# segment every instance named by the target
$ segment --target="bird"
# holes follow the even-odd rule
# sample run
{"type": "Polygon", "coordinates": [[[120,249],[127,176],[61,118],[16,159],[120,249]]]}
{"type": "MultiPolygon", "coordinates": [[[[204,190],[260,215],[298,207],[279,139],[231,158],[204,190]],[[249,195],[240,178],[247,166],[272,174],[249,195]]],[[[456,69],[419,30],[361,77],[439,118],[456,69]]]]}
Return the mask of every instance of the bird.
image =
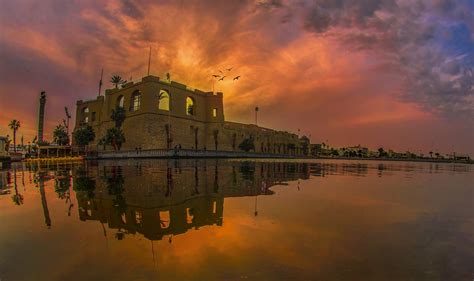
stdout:
{"type": "Polygon", "coordinates": [[[229,67],[231,68],[226,69],[227,71],[231,71],[233,67],[229,67]]]}
{"type": "Polygon", "coordinates": [[[240,76],[241,75],[234,77],[233,80],[239,80],[240,76]]]}
{"type": "Polygon", "coordinates": [[[218,71],[222,74],[224,73],[220,70],[218,71]]]}
{"type": "Polygon", "coordinates": [[[215,78],[219,78],[221,76],[219,75],[213,74],[215,75],[211,75],[215,78]]]}
{"type": "Polygon", "coordinates": [[[226,76],[222,76],[218,81],[223,81],[226,76]]]}

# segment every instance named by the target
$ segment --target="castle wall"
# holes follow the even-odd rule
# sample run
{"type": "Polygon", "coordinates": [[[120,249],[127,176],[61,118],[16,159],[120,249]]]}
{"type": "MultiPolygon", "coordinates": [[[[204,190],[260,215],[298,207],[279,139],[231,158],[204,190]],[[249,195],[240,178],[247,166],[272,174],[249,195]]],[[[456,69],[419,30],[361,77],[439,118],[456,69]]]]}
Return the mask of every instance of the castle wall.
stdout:
{"type": "MultiPolygon", "coordinates": [[[[105,135],[107,130],[113,127],[114,123],[110,116],[112,112],[119,104],[119,100],[123,97],[123,107],[126,112],[126,119],[122,126],[126,141],[122,146],[122,150],[149,149],[162,149],[173,148],[178,145],[183,149],[213,150],[228,151],[240,151],[239,145],[245,138],[253,137],[255,145],[255,152],[286,154],[296,154],[300,150],[301,144],[297,135],[256,126],[225,121],[224,116],[223,97],[222,93],[205,92],[188,88],[186,85],[174,82],[163,81],[153,76],[143,77],[142,82],[125,84],[122,89],[112,89],[106,90],[105,96],[100,96],[95,100],[77,102],[76,117],[76,128],[86,121],[91,125],[96,133],[96,139],[89,145],[90,149],[104,150],[103,146],[98,146],[99,139],[105,135]],[[161,91],[166,91],[170,96],[170,110],[163,110],[159,108],[161,91]],[[194,101],[193,114],[187,114],[186,101],[188,97],[194,101]],[[133,96],[140,94],[140,105],[138,110],[134,110],[133,96]],[[289,145],[295,147],[290,149],[289,145]]],[[[112,150],[111,146],[106,146],[105,150],[112,150]]]]}

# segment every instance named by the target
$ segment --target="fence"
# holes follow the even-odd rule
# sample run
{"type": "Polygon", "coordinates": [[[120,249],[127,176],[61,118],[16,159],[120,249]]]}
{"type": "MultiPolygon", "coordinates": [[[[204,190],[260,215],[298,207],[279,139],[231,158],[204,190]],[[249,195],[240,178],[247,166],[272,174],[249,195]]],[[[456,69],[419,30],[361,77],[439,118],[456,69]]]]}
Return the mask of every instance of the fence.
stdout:
{"type": "Polygon", "coordinates": [[[105,151],[94,153],[94,155],[89,155],[89,158],[107,159],[124,158],[292,158],[301,157],[303,156],[280,154],[272,154],[248,152],[219,151],[211,150],[199,150],[181,149],[177,150],[157,149],[153,149],[151,150],[116,151],[105,151]]]}

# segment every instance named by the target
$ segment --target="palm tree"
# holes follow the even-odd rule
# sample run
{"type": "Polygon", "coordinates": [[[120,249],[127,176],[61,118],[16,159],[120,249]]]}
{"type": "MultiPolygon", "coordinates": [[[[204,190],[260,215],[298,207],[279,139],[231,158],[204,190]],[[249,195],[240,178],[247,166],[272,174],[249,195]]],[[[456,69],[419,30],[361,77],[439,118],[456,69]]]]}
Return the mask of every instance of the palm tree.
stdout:
{"type": "Polygon", "coordinates": [[[121,76],[117,75],[113,75],[111,78],[110,82],[115,85],[115,88],[118,88],[118,85],[126,83],[126,80],[123,80],[121,76]]]}
{"type": "Polygon", "coordinates": [[[69,138],[66,127],[61,124],[60,124],[56,126],[53,132],[53,140],[56,144],[61,145],[67,145],[69,142],[69,138]]]}
{"type": "Polygon", "coordinates": [[[117,128],[121,128],[122,125],[125,120],[126,116],[126,113],[124,108],[120,107],[115,107],[117,108],[112,110],[111,118],[115,123],[115,127],[117,128]]]}
{"type": "Polygon", "coordinates": [[[433,157],[433,152],[431,150],[429,153],[430,155],[431,160],[433,157]]]}
{"type": "Polygon", "coordinates": [[[14,152],[16,152],[16,133],[17,131],[20,127],[20,123],[19,121],[14,119],[9,124],[10,129],[13,130],[13,136],[14,148],[14,152]]]}

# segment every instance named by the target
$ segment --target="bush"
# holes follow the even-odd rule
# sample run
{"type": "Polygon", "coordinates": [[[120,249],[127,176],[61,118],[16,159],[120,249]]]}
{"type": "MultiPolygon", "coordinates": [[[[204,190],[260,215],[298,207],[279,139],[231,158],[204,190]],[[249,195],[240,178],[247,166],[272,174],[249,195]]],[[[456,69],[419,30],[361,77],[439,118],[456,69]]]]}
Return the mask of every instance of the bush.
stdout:
{"type": "Polygon", "coordinates": [[[255,150],[255,146],[254,141],[252,137],[250,137],[245,139],[240,143],[239,147],[240,149],[246,152],[249,152],[251,150],[255,150]]]}

